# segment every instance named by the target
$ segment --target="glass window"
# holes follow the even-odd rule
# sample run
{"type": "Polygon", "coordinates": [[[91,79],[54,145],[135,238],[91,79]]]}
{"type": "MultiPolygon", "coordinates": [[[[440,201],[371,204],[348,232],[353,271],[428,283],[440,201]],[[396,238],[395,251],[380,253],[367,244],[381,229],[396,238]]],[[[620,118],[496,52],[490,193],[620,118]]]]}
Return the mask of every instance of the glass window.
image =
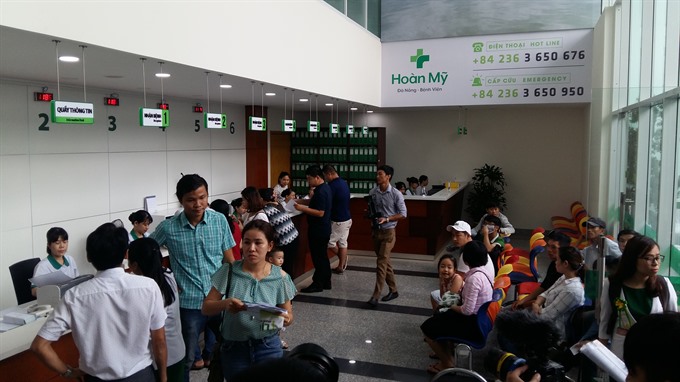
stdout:
{"type": "Polygon", "coordinates": [[[347,16],[354,21],[360,25],[366,27],[366,0],[347,0],[347,16]]]}
{"type": "Polygon", "coordinates": [[[379,37],[381,36],[381,0],[368,0],[368,5],[367,28],[370,32],[379,37]]]}
{"type": "Polygon", "coordinates": [[[664,81],[666,54],[667,4],[667,0],[656,0],[654,3],[654,19],[653,42],[652,69],[652,96],[660,94],[664,92],[664,81]]]}
{"type": "MultiPolygon", "coordinates": [[[[672,243],[668,263],[671,269],[671,276],[677,276],[680,272],[680,133],[676,134],[675,167],[675,178],[673,208],[673,214],[672,243]]],[[[676,101],[679,102],[675,109],[679,110],[675,121],[676,127],[680,122],[680,101],[676,101]]],[[[676,281],[680,282],[677,278],[676,281]]]]}
{"type": "Polygon", "coordinates": [[[345,14],[345,0],[325,0],[325,1],[336,9],[343,14],[345,14]]]}
{"type": "Polygon", "coordinates": [[[659,195],[660,191],[662,148],[663,118],[663,104],[658,104],[651,107],[650,120],[649,159],[648,171],[647,214],[644,234],[656,240],[658,237],[657,233],[658,231],[659,219],[660,199],[659,195]]]}
{"type": "Polygon", "coordinates": [[[628,104],[630,105],[640,101],[640,80],[641,60],[642,38],[642,1],[630,1],[630,8],[629,64],[628,81],[628,104]]]}
{"type": "Polygon", "coordinates": [[[621,226],[626,229],[634,229],[635,225],[635,210],[637,170],[638,137],[639,123],[639,111],[635,109],[626,113],[627,147],[625,178],[624,220],[621,226]]]}

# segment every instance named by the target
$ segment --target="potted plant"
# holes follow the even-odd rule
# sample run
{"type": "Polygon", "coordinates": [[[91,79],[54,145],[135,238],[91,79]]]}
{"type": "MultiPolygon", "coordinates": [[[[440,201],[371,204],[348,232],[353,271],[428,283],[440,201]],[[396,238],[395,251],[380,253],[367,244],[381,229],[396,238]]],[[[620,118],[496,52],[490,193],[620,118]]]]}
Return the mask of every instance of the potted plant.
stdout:
{"type": "Polygon", "coordinates": [[[474,175],[471,180],[471,184],[472,188],[469,192],[468,197],[466,211],[476,223],[485,213],[486,207],[491,202],[495,202],[504,211],[507,207],[505,193],[506,182],[501,168],[493,165],[485,164],[483,167],[474,169],[474,175]]]}

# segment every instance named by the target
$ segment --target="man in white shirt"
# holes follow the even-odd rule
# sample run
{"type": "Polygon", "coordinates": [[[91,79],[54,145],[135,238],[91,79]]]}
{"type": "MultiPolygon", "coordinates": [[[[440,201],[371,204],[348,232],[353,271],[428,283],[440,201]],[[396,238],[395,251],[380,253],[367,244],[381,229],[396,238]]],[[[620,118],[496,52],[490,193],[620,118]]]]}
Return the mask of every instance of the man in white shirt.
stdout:
{"type": "MultiPolygon", "coordinates": [[[[461,253],[462,248],[469,242],[473,241],[470,225],[464,221],[460,220],[451,225],[447,225],[447,231],[451,232],[453,245],[458,249],[459,253],[461,253]]],[[[460,254],[457,256],[456,272],[464,278],[469,269],[469,267],[463,262],[460,254]]],[[[487,254],[488,259],[486,265],[484,266],[489,272],[489,274],[496,275],[491,257],[487,254]]]]}
{"type": "Polygon", "coordinates": [[[88,236],[86,244],[87,259],[98,271],[94,278],[68,290],[54,312],[47,320],[32,343],[31,348],[42,362],[65,378],[83,378],[88,381],[113,380],[131,382],[154,381],[153,360],[157,365],[160,381],[167,382],[166,364],[167,356],[164,327],[166,316],[163,299],[159,288],[153,279],[123,272],[122,263],[127,252],[128,234],[124,228],[117,228],[111,222],[100,226],[88,236]],[[73,338],[80,355],[78,367],[72,367],[64,363],[50,345],[71,329],[73,338]]]}

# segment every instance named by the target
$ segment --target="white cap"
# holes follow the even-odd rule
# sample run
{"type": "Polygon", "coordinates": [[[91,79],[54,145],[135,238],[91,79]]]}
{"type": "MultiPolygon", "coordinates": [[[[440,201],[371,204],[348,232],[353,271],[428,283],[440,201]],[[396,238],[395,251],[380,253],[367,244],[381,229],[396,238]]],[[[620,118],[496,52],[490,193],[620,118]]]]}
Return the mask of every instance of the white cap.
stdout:
{"type": "Polygon", "coordinates": [[[447,227],[447,231],[452,232],[450,231],[455,230],[459,232],[465,232],[469,235],[471,236],[471,228],[470,226],[467,222],[460,220],[456,222],[452,225],[448,225],[447,227]]]}

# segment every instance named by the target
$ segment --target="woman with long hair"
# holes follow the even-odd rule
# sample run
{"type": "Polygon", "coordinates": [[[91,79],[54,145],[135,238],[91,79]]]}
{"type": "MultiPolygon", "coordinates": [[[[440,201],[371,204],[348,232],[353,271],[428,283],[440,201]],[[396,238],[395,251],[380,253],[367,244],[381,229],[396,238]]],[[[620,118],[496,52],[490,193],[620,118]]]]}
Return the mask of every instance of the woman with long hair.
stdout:
{"type": "Polygon", "coordinates": [[[262,220],[269,223],[269,219],[263,210],[265,206],[265,202],[261,196],[257,188],[249,186],[242,190],[241,194],[243,199],[243,205],[247,211],[243,218],[244,226],[253,220],[262,220]]]}
{"type": "Polygon", "coordinates": [[[167,348],[167,372],[168,382],[180,382],[184,380],[184,370],[185,344],[182,336],[178,290],[177,285],[171,270],[161,266],[162,255],[159,246],[155,240],[150,238],[140,238],[130,243],[128,250],[129,267],[133,273],[153,279],[158,285],[162,295],[167,316],[165,323],[165,333],[167,348]]]}
{"type": "Polygon", "coordinates": [[[677,295],[672,285],[668,279],[658,274],[661,263],[664,259],[656,242],[647,236],[638,236],[628,240],[615,273],[605,280],[600,301],[601,307],[599,329],[599,338],[604,343],[611,341],[610,349],[622,360],[623,354],[623,343],[629,329],[641,318],[649,314],[672,311],[677,312],[677,295]]]}

